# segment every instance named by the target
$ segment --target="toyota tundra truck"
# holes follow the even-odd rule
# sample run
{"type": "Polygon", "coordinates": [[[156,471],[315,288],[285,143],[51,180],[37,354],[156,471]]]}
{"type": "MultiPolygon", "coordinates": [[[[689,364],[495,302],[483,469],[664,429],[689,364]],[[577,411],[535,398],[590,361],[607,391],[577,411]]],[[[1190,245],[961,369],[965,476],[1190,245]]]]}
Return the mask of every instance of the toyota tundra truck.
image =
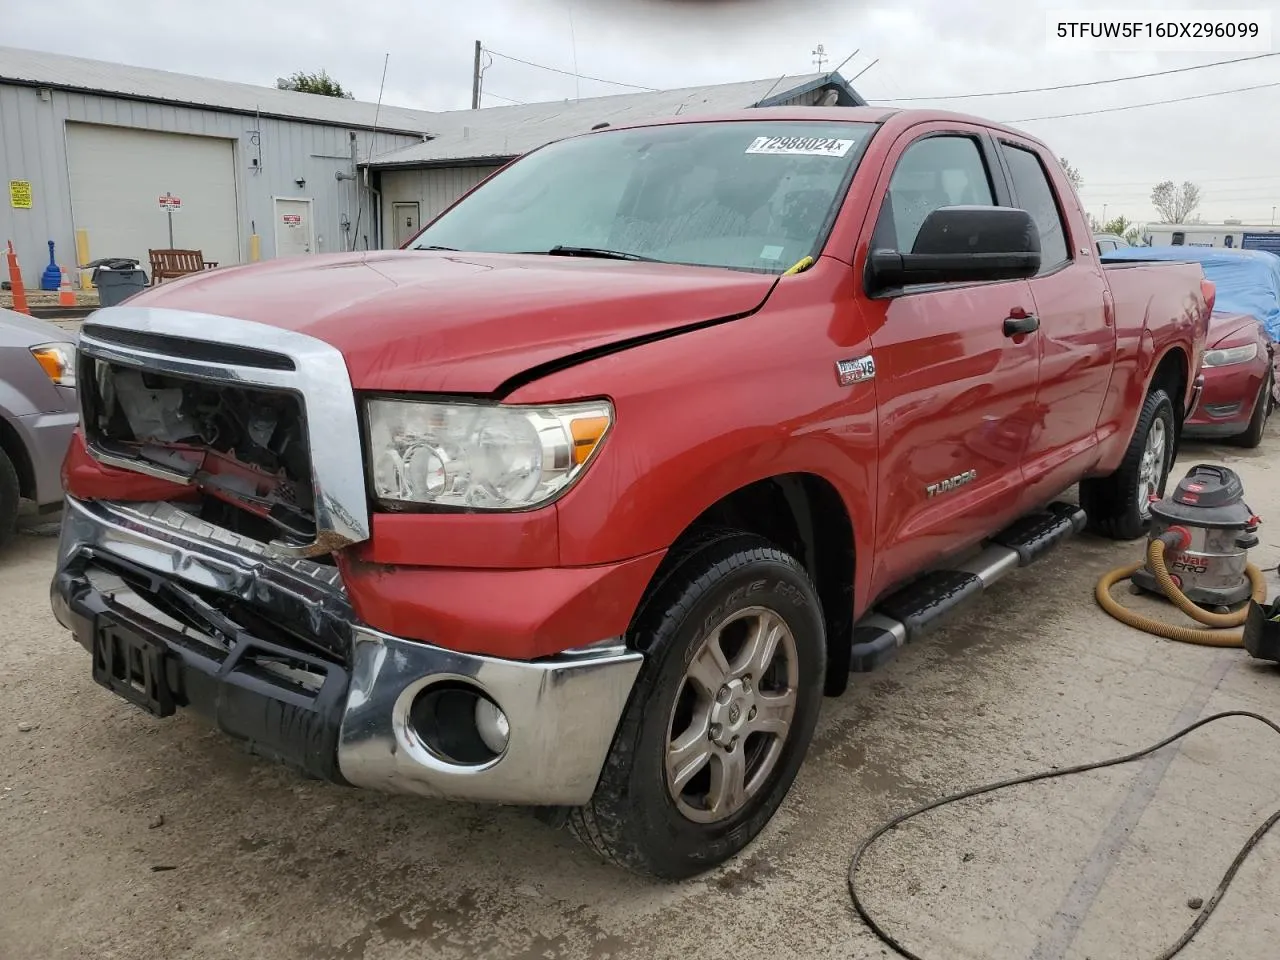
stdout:
{"type": "Polygon", "coordinates": [[[439,215],[402,249],[287,258],[190,275],[93,313],[83,327],[77,363],[82,420],[62,470],[67,497],[51,606],[85,651],[96,682],[159,718],[190,710],[257,753],[338,785],[534,808],[619,865],[666,879],[692,876],[734,856],[766,825],[790,789],[813,735],[821,700],[888,660],[962,603],[1087,525],[1115,539],[1142,536],[1196,396],[1213,291],[1197,263],[1101,264],[1078,198],[1048,147],[1020,131],[957,114],[907,110],[778,107],[593,130],[539,148],[503,168],[439,215]]]}

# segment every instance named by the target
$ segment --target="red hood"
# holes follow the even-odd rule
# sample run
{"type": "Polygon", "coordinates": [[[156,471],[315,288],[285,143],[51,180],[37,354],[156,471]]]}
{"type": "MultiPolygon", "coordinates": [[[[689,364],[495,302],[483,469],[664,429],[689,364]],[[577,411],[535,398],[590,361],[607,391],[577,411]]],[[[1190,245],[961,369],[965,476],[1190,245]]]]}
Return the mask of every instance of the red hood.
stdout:
{"type": "Polygon", "coordinates": [[[1206,338],[1206,349],[1212,349],[1225,340],[1241,337],[1251,338],[1255,336],[1259,321],[1251,315],[1247,314],[1220,312],[1214,311],[1211,317],[1206,338]]]}
{"type": "Polygon", "coordinates": [[[774,276],[710,268],[578,258],[399,251],[288,258],[196,274],[152,288],[129,300],[129,305],[191,310],[261,322],[312,335],[342,350],[356,389],[470,393],[490,393],[507,379],[537,365],[626,338],[667,331],[683,325],[748,313],[762,305],[775,281],[774,276]]]}

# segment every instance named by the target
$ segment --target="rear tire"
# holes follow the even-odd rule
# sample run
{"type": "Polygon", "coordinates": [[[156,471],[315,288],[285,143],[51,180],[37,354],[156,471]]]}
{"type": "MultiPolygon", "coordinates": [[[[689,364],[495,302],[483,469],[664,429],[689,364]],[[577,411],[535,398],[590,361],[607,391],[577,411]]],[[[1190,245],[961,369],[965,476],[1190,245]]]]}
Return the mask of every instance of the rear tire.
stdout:
{"type": "Polygon", "coordinates": [[[0,548],[6,545],[15,537],[20,498],[20,488],[19,481],[15,468],[5,451],[0,448],[0,548]]]}
{"type": "Polygon", "coordinates": [[[666,879],[682,879],[705,871],[740,853],[768,823],[790,789],[812,738],[823,694],[826,658],[824,623],[816,591],[800,563],[759,536],[732,534],[716,538],[680,559],[644,605],[629,639],[646,657],[591,802],[569,813],[570,830],[600,855],[628,869],[666,879]]]}
{"type": "Polygon", "coordinates": [[[1239,445],[1246,448],[1255,448],[1260,445],[1265,435],[1267,422],[1270,411],[1272,399],[1271,395],[1273,380],[1273,375],[1269,373],[1256,400],[1254,410],[1248,428],[1236,438],[1239,445]]]}
{"type": "Polygon", "coordinates": [[[1174,407],[1169,395],[1161,388],[1153,388],[1144,401],[1132,439],[1119,468],[1109,476],[1084,480],[1080,485],[1081,506],[1087,513],[1090,530],[1116,540],[1133,540],[1144,536],[1150,525],[1150,496],[1163,497],[1173,461],[1176,436],[1174,407]]]}

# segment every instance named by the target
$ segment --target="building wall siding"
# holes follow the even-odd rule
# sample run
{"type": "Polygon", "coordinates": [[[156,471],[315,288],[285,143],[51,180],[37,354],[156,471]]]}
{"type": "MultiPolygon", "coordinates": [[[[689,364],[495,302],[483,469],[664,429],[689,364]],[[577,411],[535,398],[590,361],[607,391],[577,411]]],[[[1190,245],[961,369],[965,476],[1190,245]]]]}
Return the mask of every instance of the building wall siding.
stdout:
{"type": "MultiPolygon", "coordinates": [[[[0,241],[13,240],[28,290],[36,286],[48,260],[48,240],[55,241],[57,261],[70,268],[75,264],[74,219],[69,184],[65,129],[67,122],[108,124],[157,131],[222,137],[234,142],[241,263],[249,259],[249,236],[257,229],[263,259],[275,254],[273,197],[312,197],[318,253],[352,249],[380,247],[372,193],[354,180],[337,181],[336,172],[352,173],[350,135],[354,132],[360,159],[410,145],[421,138],[311,123],[270,119],[209,109],[140,102],[108,96],[51,90],[45,101],[37,88],[0,83],[0,241]],[[30,180],[34,202],[30,210],[12,208],[9,196],[9,180],[30,180]]],[[[113,251],[97,248],[89,236],[91,257],[113,256],[113,251]]],[[[157,209],[138,212],[141,217],[155,212],[158,224],[164,221],[157,209]]]]}
{"type": "MultiPolygon", "coordinates": [[[[416,202],[420,204],[419,223],[424,226],[475,185],[498,169],[502,165],[485,165],[382,171],[381,178],[382,222],[390,225],[393,205],[398,202],[416,202]]],[[[383,239],[383,247],[393,246],[393,232],[388,228],[383,239]]]]}

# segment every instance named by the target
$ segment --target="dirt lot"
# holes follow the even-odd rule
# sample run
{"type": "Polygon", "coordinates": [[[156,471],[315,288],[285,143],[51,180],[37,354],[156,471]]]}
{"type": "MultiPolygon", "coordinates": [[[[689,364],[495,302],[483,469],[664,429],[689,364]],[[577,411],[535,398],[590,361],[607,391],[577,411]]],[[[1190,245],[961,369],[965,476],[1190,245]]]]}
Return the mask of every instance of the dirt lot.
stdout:
{"type": "MultiPolygon", "coordinates": [[[[890,955],[853,915],[846,890],[847,863],[857,841],[891,813],[972,783],[1127,752],[1209,712],[1244,707],[1280,719],[1280,671],[1256,664],[1243,653],[1171,644],[1119,627],[1093,605],[1092,586],[1100,572],[1138,557],[1139,547],[1080,538],[1037,567],[1010,578],[953,624],[827,705],[808,763],[780,814],[762,839],[734,863],[695,882],[663,887],[601,866],[569,839],[516,811],[379,796],[304,781],[250,758],[191,718],[155,722],[92,683],[86,655],[54,624],[46,597],[56,541],[33,530],[0,559],[0,851],[0,958],[85,958],[333,960],[438,957],[537,958],[879,958],[890,955]]],[[[1171,943],[1195,916],[1188,899],[1209,896],[1238,846],[1280,802],[1280,739],[1245,721],[1231,719],[1142,764],[1023,788],[932,815],[883,839],[864,870],[873,910],[915,952],[948,960],[1100,960],[1149,957],[1171,943]]],[[[1280,840],[1265,838],[1184,958],[1273,959],[1280,939],[1280,840]]],[[[1243,474],[1252,505],[1269,523],[1253,556],[1280,592],[1280,483],[1274,434],[1260,452],[1198,447],[1185,451],[1178,475],[1195,460],[1224,460],[1243,474]]]]}

